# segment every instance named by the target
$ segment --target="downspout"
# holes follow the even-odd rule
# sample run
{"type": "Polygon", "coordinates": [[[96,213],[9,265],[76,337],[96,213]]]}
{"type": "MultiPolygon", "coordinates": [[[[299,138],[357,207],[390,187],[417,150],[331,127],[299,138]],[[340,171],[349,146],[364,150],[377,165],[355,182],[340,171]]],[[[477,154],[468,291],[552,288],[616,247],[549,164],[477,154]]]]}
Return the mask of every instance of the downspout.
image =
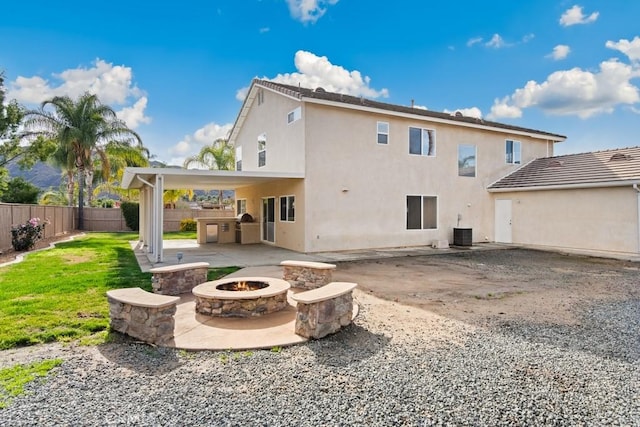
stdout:
{"type": "Polygon", "coordinates": [[[638,237],[637,241],[638,245],[638,253],[640,253],[640,190],[638,186],[638,182],[633,184],[633,188],[637,193],[637,212],[638,218],[637,222],[638,230],[638,237]]]}

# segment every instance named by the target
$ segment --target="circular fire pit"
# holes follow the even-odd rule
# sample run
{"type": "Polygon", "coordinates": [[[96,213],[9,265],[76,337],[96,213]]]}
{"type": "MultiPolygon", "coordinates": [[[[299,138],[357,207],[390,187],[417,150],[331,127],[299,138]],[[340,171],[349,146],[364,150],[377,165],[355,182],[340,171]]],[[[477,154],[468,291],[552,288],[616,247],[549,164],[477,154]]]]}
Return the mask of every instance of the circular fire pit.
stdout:
{"type": "Polygon", "coordinates": [[[193,288],[196,305],[196,312],[200,314],[217,317],[253,317],[280,311],[288,305],[287,298],[287,292],[290,287],[288,282],[280,279],[264,277],[239,277],[237,278],[229,278],[203,283],[193,288]]]}

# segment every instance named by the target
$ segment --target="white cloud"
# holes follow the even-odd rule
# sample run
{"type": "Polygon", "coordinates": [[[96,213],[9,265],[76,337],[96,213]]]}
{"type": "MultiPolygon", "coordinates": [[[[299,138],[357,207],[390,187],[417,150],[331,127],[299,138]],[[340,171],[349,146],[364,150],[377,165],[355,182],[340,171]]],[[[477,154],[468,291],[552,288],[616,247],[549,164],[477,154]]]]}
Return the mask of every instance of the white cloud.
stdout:
{"type": "Polygon", "coordinates": [[[482,42],[484,38],[480,37],[476,37],[468,40],[466,44],[468,47],[472,47],[474,45],[482,42]]]}
{"type": "Polygon", "coordinates": [[[617,42],[607,41],[605,45],[608,48],[617,50],[625,54],[630,60],[635,62],[640,61],[640,36],[636,36],[632,41],[626,39],[622,39],[617,42]]]}
{"type": "Polygon", "coordinates": [[[263,27],[259,29],[259,33],[262,34],[266,33],[270,31],[270,28],[268,27],[263,27]]]}
{"type": "Polygon", "coordinates": [[[586,24],[591,23],[596,21],[599,15],[599,12],[594,12],[587,16],[583,13],[583,9],[580,5],[575,5],[564,12],[561,17],[559,21],[561,25],[566,27],[579,24],[586,24]]]}
{"type": "Polygon", "coordinates": [[[144,115],[144,111],[147,105],[147,98],[148,97],[144,96],[139,99],[130,107],[125,107],[119,111],[116,112],[117,116],[126,123],[129,128],[134,129],[138,127],[142,123],[147,124],[151,123],[151,118],[144,115]]]}
{"type": "Polygon", "coordinates": [[[181,166],[184,162],[185,158],[197,154],[203,146],[212,144],[216,140],[220,138],[227,138],[233,126],[232,123],[221,125],[214,123],[210,123],[195,131],[192,135],[187,135],[173,147],[169,149],[169,153],[172,157],[168,164],[181,166]]]}
{"type": "Polygon", "coordinates": [[[143,94],[132,81],[133,77],[132,68],[123,66],[115,66],[100,59],[96,59],[93,67],[69,69],[57,74],[53,74],[54,79],[58,81],[57,85],[37,76],[31,77],[20,76],[10,85],[9,92],[10,97],[27,104],[36,104],[56,96],[68,96],[75,99],[87,91],[97,95],[104,104],[113,104],[124,105],[129,97],[139,98],[143,94]]]}
{"type": "Polygon", "coordinates": [[[497,33],[492,36],[492,38],[486,44],[485,42],[485,46],[497,49],[510,46],[510,45],[506,43],[502,37],[498,34],[497,33]]]}
{"type": "Polygon", "coordinates": [[[68,96],[75,99],[87,92],[97,95],[101,102],[107,105],[123,106],[122,110],[118,112],[118,116],[127,122],[128,126],[135,127],[142,123],[148,123],[152,120],[143,114],[147,104],[147,99],[143,92],[133,83],[133,75],[131,67],[117,66],[97,58],[89,69],[80,67],[66,70],[58,74],[52,74],[53,82],[38,76],[27,77],[19,76],[8,85],[8,99],[15,99],[19,102],[26,104],[37,104],[57,96],[68,96]],[[133,105],[129,104],[133,101],[133,105]]]}
{"type": "Polygon", "coordinates": [[[565,45],[558,45],[553,48],[553,49],[552,53],[551,53],[546,56],[552,58],[555,60],[561,60],[566,58],[570,52],[571,50],[569,46],[565,45]]]}
{"type": "Polygon", "coordinates": [[[467,108],[457,109],[452,111],[445,109],[444,112],[450,114],[454,115],[459,112],[460,113],[464,116],[467,117],[471,117],[480,119],[482,118],[482,114],[481,110],[477,107],[470,107],[472,108],[467,108]]]}
{"type": "Polygon", "coordinates": [[[314,23],[324,15],[327,9],[326,6],[331,5],[335,5],[340,0],[286,0],[292,17],[300,22],[307,23],[309,22],[314,23]]]}
{"type": "MultiPolygon", "coordinates": [[[[326,56],[318,56],[310,52],[300,50],[295,53],[294,63],[298,72],[279,74],[273,78],[262,77],[263,79],[279,83],[296,86],[300,85],[307,88],[323,87],[326,91],[371,98],[388,97],[388,90],[385,88],[378,90],[370,87],[370,80],[369,76],[364,76],[357,70],[349,71],[341,66],[332,64],[326,56]]],[[[249,88],[240,88],[236,94],[236,98],[243,101],[249,88]]]]}
{"type": "Polygon", "coordinates": [[[412,108],[424,110],[428,110],[428,108],[427,107],[422,105],[418,105],[414,104],[413,106],[412,104],[412,108]]]}
{"type": "Polygon", "coordinates": [[[598,114],[612,112],[617,105],[624,104],[632,106],[640,101],[640,90],[629,81],[640,76],[640,69],[631,66],[620,62],[615,59],[611,59],[601,63],[599,71],[595,72],[587,71],[577,68],[554,72],[542,84],[531,80],[522,88],[516,90],[512,95],[495,101],[490,113],[489,118],[518,117],[522,116],[522,109],[536,107],[547,113],[557,115],[576,115],[582,118],[586,118],[598,114]]]}
{"type": "Polygon", "coordinates": [[[522,43],[527,43],[535,38],[535,34],[531,33],[530,33],[523,36],[522,41],[522,43]]]}

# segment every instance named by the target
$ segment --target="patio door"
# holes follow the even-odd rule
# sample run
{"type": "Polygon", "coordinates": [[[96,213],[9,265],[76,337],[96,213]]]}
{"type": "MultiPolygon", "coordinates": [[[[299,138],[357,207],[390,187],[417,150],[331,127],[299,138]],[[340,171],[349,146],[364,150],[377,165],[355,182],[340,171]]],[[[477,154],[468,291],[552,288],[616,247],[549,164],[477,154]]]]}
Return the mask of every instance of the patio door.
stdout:
{"type": "Polygon", "coordinates": [[[262,210],[262,240],[268,242],[275,243],[275,198],[271,197],[269,198],[262,198],[263,205],[262,210]]]}
{"type": "Polygon", "coordinates": [[[512,201],[507,199],[497,199],[495,202],[495,242],[502,243],[512,243],[512,201]]]}

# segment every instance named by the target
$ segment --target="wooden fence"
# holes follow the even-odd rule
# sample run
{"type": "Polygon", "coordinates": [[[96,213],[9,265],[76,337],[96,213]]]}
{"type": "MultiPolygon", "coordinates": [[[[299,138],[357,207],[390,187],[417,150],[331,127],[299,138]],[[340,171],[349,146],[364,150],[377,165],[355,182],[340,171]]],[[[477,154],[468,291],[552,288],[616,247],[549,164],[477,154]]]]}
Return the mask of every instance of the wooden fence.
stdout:
{"type": "MultiPolygon", "coordinates": [[[[48,219],[50,223],[45,229],[45,238],[61,236],[77,229],[77,208],[56,206],[48,206],[13,204],[0,204],[0,252],[11,248],[11,226],[23,224],[32,218],[48,219]]],[[[116,208],[92,208],[84,207],[84,231],[122,232],[130,230],[126,225],[120,209],[116,208]]],[[[179,231],[181,220],[186,218],[211,217],[235,217],[235,211],[231,209],[164,209],[164,231],[179,231]]]]}

